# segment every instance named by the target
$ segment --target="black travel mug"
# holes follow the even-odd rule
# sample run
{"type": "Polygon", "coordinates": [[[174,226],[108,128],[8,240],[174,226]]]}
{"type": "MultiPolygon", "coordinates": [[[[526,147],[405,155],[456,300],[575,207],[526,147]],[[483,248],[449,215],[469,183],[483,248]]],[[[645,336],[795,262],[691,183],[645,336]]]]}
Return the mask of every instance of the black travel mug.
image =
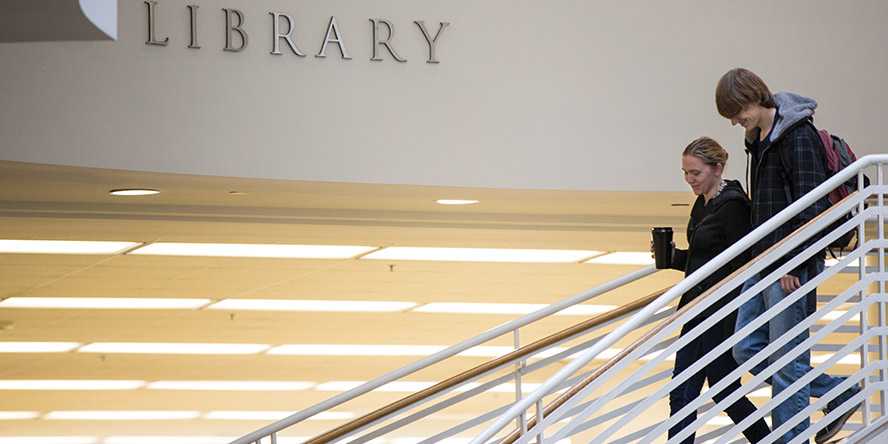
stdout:
{"type": "Polygon", "coordinates": [[[673,229],[670,227],[656,227],[652,229],[652,236],[654,248],[655,263],[656,269],[668,269],[672,261],[673,245],[672,247],[673,229]]]}

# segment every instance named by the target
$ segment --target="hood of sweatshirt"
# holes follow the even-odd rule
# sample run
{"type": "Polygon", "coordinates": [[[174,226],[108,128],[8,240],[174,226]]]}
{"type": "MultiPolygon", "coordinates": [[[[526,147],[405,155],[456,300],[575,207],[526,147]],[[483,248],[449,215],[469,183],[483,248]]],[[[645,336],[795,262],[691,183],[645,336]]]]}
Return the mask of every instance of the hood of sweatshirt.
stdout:
{"type": "Polygon", "coordinates": [[[774,95],[774,99],[777,105],[777,115],[775,119],[774,126],[769,139],[772,142],[778,139],[790,128],[800,122],[813,116],[818,103],[813,99],[789,92],[779,92],[774,95]]]}

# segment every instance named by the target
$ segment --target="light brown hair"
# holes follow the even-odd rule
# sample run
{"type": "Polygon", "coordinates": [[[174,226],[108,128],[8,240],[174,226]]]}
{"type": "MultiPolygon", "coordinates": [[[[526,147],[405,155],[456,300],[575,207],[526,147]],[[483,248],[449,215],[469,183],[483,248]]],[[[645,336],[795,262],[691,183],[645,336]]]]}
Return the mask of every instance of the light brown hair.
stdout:
{"type": "Polygon", "coordinates": [[[719,164],[725,166],[729,156],[727,151],[715,140],[708,137],[701,137],[691,142],[684,150],[683,155],[693,156],[701,160],[708,165],[714,166],[719,164]]]}
{"type": "Polygon", "coordinates": [[[716,90],[716,103],[719,114],[728,119],[735,117],[743,108],[749,105],[760,105],[766,108],[776,108],[772,94],[765,82],[756,74],[744,68],[735,68],[724,74],[718,82],[716,90]]]}

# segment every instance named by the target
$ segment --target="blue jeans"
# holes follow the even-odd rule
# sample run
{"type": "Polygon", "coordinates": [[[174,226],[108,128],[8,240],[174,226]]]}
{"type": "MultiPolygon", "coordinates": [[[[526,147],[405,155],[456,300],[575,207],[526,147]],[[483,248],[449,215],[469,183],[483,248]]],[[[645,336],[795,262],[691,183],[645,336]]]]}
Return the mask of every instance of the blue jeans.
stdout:
{"type": "MultiPolygon", "coordinates": [[[[816,303],[816,289],[790,305],[783,311],[736,344],[733,349],[734,357],[739,364],[744,362],[796,325],[800,324],[812,311],[812,304],[816,303]]],[[[809,406],[811,396],[820,397],[845,379],[821,373],[809,385],[798,390],[772,411],[772,428],[775,429],[786,422],[793,416],[809,406]]],[[[788,294],[783,291],[778,282],[774,282],[741,306],[738,311],[736,330],[743,328],[768,309],[780,302],[788,294]]],[[[772,387],[772,396],[775,396],[812,369],[810,362],[810,350],[806,350],[771,376],[768,381],[772,387]]],[[[752,373],[757,374],[802,342],[809,338],[809,332],[805,330],[767,359],[753,368],[752,373]]],[[[806,418],[781,437],[777,442],[787,443],[810,427],[810,419],[806,418]]],[[[823,270],[824,264],[823,259],[817,259],[800,275],[800,283],[804,284],[823,270]]],[[[744,284],[743,292],[760,281],[763,276],[757,275],[744,284]]]]}

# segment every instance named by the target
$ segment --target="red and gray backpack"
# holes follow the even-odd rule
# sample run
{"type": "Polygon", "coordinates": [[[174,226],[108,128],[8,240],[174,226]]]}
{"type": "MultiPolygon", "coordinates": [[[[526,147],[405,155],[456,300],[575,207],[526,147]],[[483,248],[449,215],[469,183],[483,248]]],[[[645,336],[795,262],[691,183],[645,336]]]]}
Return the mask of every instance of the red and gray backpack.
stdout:
{"type": "MultiPolygon", "coordinates": [[[[825,168],[827,179],[836,174],[857,160],[857,157],[848,143],[838,136],[832,134],[820,128],[817,132],[821,142],[822,152],[825,162],[825,168]]],[[[849,195],[858,190],[858,179],[856,175],[840,185],[828,194],[828,199],[831,207],[849,195]]],[[[835,255],[832,250],[836,249],[840,251],[850,249],[856,237],[858,229],[854,228],[839,237],[828,245],[831,254],[835,255]]],[[[825,232],[831,232],[850,219],[856,214],[856,209],[854,209],[833,223],[825,232]]],[[[864,187],[869,186],[869,178],[864,175],[864,187]]]]}

